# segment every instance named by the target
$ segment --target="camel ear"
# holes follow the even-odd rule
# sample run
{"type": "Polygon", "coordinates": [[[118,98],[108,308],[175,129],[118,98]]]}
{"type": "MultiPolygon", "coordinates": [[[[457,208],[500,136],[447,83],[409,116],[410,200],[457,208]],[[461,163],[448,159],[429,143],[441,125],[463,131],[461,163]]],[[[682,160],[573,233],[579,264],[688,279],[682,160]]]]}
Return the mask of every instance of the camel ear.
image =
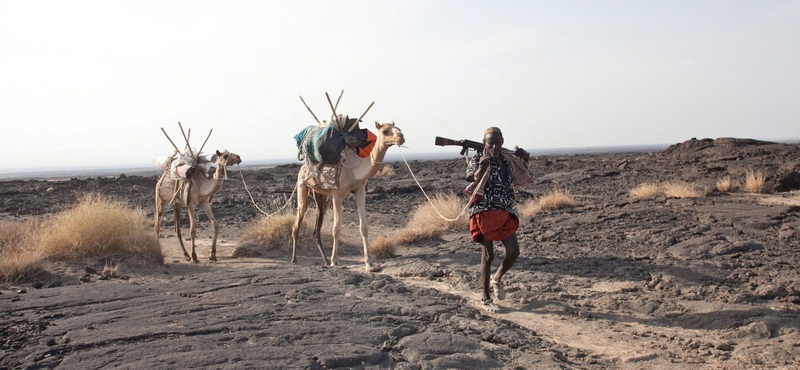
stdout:
{"type": "Polygon", "coordinates": [[[216,150],[216,154],[219,156],[221,156],[221,152],[220,154],[219,150],[216,150]]]}
{"type": "Polygon", "coordinates": [[[376,130],[377,129],[379,130],[381,126],[380,127],[380,123],[377,121],[375,121],[376,130]]]}

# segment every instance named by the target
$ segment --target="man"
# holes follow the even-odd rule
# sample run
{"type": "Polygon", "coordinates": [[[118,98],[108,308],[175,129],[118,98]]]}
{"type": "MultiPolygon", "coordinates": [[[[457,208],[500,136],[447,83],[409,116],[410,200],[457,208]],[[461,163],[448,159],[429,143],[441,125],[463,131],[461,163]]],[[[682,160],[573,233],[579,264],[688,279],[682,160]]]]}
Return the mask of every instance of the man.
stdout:
{"type": "Polygon", "coordinates": [[[502,286],[501,280],[505,273],[509,271],[520,254],[516,231],[519,225],[517,212],[512,206],[514,191],[512,187],[514,182],[513,159],[506,154],[502,146],[504,141],[501,130],[496,127],[490,127],[484,131],[484,151],[478,153],[471,158],[466,172],[467,180],[475,183],[473,202],[469,208],[471,234],[473,241],[480,243],[482,250],[481,267],[482,305],[488,312],[498,312],[499,308],[489,295],[489,286],[491,285],[496,300],[503,300],[505,295],[502,286]],[[494,257],[493,241],[501,241],[505,248],[505,258],[495,275],[490,278],[491,267],[494,257]]]}

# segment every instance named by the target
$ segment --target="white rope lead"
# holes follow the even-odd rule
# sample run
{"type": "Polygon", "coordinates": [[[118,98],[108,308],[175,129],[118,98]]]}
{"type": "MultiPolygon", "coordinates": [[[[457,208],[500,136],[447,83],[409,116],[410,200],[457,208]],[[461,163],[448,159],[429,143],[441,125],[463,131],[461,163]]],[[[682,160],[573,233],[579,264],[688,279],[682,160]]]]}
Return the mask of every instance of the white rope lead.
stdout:
{"type": "Polygon", "coordinates": [[[279,213],[289,205],[297,189],[297,186],[294,187],[292,193],[284,206],[279,209],[275,212],[271,214],[269,214],[260,208],[256,203],[252,195],[247,186],[243,176],[240,168],[237,163],[237,168],[241,178],[243,185],[251,200],[251,202],[256,209],[264,215],[268,217],[271,217],[279,213]]]}
{"type": "MultiPolygon", "coordinates": [[[[454,222],[460,219],[463,214],[465,213],[469,206],[473,201],[477,193],[478,193],[476,188],[473,192],[465,207],[461,211],[457,217],[453,218],[449,218],[445,216],[439,211],[425,191],[416,177],[404,155],[404,154],[400,146],[398,146],[401,156],[409,171],[418,186],[432,207],[439,217],[448,222],[454,222]]],[[[483,175],[486,176],[486,174],[483,175]]]]}

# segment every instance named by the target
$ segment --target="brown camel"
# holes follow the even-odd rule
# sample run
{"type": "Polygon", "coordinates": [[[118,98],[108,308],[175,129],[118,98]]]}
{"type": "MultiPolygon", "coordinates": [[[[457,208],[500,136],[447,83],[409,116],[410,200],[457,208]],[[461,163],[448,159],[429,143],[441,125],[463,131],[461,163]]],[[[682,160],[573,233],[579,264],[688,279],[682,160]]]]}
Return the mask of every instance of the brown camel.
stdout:
{"type": "Polygon", "coordinates": [[[212,212],[210,205],[213,195],[219,191],[226,176],[226,167],[241,163],[240,156],[225,150],[221,152],[217,150],[216,170],[211,180],[207,179],[203,171],[198,171],[191,175],[185,185],[188,189],[186,198],[182,197],[182,189],[176,196],[176,181],[170,176],[169,171],[165,171],[158,180],[155,192],[156,209],[155,214],[155,225],[156,237],[160,236],[160,223],[166,204],[172,201],[175,217],[175,231],[182,250],[187,261],[199,262],[196,253],[196,220],[195,209],[198,203],[203,211],[209,219],[214,229],[214,235],[210,257],[210,261],[216,261],[216,244],[219,231],[219,226],[212,212]],[[192,252],[190,256],[184,245],[180,229],[181,208],[187,206],[192,244],[192,252]]]}
{"type": "Polygon", "coordinates": [[[373,150],[368,158],[361,158],[352,150],[346,149],[343,154],[343,163],[338,175],[337,187],[333,189],[319,189],[310,185],[308,179],[298,175],[297,187],[298,201],[296,218],[292,230],[292,256],[291,263],[296,263],[296,244],[302,220],[307,209],[309,194],[308,189],[312,190],[317,207],[317,217],[314,233],[319,251],[323,258],[325,265],[328,266],[328,260],[324,253],[321,242],[320,229],[331,197],[333,201],[333,245],[330,264],[334,266],[338,265],[338,239],[340,235],[342,220],[342,202],[352,191],[355,195],[365,262],[367,271],[375,271],[368,248],[367,227],[365,220],[365,202],[367,181],[377,173],[381,166],[385,155],[389,147],[393,145],[402,145],[405,141],[403,134],[393,123],[386,123],[382,124],[375,122],[376,129],[378,130],[377,139],[373,150]]]}

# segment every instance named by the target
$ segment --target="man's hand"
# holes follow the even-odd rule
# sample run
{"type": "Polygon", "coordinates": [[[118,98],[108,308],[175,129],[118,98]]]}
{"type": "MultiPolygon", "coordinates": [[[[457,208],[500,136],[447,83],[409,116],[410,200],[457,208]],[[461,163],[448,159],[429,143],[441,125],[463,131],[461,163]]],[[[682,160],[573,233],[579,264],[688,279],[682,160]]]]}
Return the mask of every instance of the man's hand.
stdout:
{"type": "Polygon", "coordinates": [[[489,170],[490,164],[490,157],[488,156],[484,156],[479,160],[478,167],[479,167],[474,176],[474,180],[476,181],[480,181],[483,177],[485,173],[489,170]]]}

